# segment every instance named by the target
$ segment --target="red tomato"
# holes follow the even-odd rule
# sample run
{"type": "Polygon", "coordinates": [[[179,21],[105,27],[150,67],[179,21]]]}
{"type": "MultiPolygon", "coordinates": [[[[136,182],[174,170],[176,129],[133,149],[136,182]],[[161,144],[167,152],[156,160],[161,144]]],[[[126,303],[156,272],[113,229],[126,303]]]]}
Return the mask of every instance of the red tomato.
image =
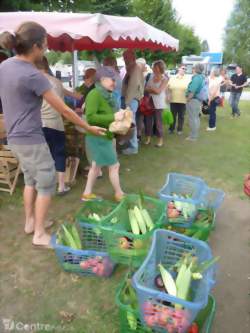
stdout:
{"type": "Polygon", "coordinates": [[[191,327],[189,328],[188,333],[199,333],[199,328],[197,324],[198,323],[193,323],[191,327]]]}

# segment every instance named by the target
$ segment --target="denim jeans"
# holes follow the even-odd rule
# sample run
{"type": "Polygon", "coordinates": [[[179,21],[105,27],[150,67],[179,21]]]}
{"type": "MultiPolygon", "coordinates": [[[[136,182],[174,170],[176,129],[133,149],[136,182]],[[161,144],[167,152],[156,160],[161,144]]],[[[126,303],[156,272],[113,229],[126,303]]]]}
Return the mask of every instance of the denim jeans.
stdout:
{"type": "MultiPolygon", "coordinates": [[[[129,143],[128,148],[129,148],[134,152],[138,152],[138,144],[137,133],[137,129],[135,125],[135,129],[133,135],[133,136],[129,141],[129,143]]],[[[134,99],[128,104],[128,105],[133,113],[133,123],[136,124],[136,114],[139,104],[138,100],[134,99]]]]}
{"type": "Polygon", "coordinates": [[[213,101],[215,100],[211,101],[209,109],[209,128],[213,128],[216,127],[216,109],[217,105],[215,101],[213,101]]]}
{"type": "Polygon", "coordinates": [[[232,115],[235,116],[237,114],[239,117],[240,113],[239,107],[238,107],[241,94],[241,92],[231,92],[230,95],[229,102],[231,106],[232,110],[232,115]]]}
{"type": "Polygon", "coordinates": [[[200,119],[199,114],[201,111],[201,102],[197,99],[192,98],[186,105],[186,107],[188,114],[189,118],[190,134],[190,138],[195,139],[199,138],[198,137],[200,125],[200,119]]]}

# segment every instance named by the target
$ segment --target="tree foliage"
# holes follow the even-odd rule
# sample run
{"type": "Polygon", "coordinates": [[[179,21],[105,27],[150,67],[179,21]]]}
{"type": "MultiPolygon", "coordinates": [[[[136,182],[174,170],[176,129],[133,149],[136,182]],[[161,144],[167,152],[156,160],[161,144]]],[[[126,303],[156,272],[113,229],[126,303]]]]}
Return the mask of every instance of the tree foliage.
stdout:
{"type": "Polygon", "coordinates": [[[0,11],[28,11],[32,10],[43,11],[52,11],[50,10],[69,12],[67,11],[76,12],[99,12],[104,14],[119,15],[127,15],[128,13],[130,1],[126,0],[122,1],[118,0],[47,0],[43,1],[37,0],[0,0],[0,11]]]}
{"type": "Polygon", "coordinates": [[[174,8],[171,0],[151,0],[150,2],[146,0],[133,0],[132,3],[132,14],[138,16],[148,23],[170,34],[179,40],[179,51],[167,53],[161,52],[139,51],[138,55],[146,58],[150,62],[160,58],[166,61],[167,65],[173,66],[177,63],[180,63],[183,55],[199,54],[201,50],[201,46],[199,38],[195,35],[193,29],[185,25],[181,24],[177,16],[177,14],[174,8]]]}
{"type": "Polygon", "coordinates": [[[234,8],[228,21],[225,29],[224,42],[224,58],[227,63],[238,63],[242,65],[244,70],[250,75],[250,32],[249,25],[250,11],[250,7],[249,0],[236,0],[234,8]]]}

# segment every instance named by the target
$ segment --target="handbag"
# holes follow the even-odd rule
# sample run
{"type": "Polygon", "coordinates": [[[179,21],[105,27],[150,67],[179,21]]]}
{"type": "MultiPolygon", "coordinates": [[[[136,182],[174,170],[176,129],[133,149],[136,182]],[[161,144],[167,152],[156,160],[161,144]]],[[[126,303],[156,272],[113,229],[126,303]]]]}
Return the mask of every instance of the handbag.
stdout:
{"type": "Polygon", "coordinates": [[[209,115],[210,111],[209,107],[207,102],[203,102],[202,105],[202,109],[201,109],[203,114],[205,115],[209,115]]]}
{"type": "Polygon", "coordinates": [[[141,100],[140,99],[139,106],[139,112],[143,114],[144,116],[148,116],[153,114],[154,110],[154,105],[153,101],[152,96],[148,95],[150,94],[145,94],[141,100]]]}
{"type": "Polygon", "coordinates": [[[221,104],[221,98],[222,97],[218,96],[213,99],[215,100],[213,100],[216,105],[216,106],[220,106],[221,104]]]}

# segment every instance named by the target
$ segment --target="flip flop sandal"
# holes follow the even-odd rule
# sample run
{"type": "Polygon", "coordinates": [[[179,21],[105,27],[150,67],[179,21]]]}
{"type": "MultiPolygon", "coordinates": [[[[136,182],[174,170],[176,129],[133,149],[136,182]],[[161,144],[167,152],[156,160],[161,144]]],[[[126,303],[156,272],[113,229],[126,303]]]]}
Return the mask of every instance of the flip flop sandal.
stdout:
{"type": "Polygon", "coordinates": [[[88,195],[83,195],[81,196],[81,200],[82,202],[91,201],[101,201],[104,199],[101,197],[97,196],[94,194],[90,194],[88,195]]]}
{"type": "Polygon", "coordinates": [[[120,202],[126,197],[126,196],[125,192],[122,196],[114,196],[114,200],[119,203],[120,202]]]}
{"type": "Polygon", "coordinates": [[[63,191],[57,191],[57,195],[59,196],[63,196],[67,194],[71,189],[70,187],[65,187],[63,191]]]}

